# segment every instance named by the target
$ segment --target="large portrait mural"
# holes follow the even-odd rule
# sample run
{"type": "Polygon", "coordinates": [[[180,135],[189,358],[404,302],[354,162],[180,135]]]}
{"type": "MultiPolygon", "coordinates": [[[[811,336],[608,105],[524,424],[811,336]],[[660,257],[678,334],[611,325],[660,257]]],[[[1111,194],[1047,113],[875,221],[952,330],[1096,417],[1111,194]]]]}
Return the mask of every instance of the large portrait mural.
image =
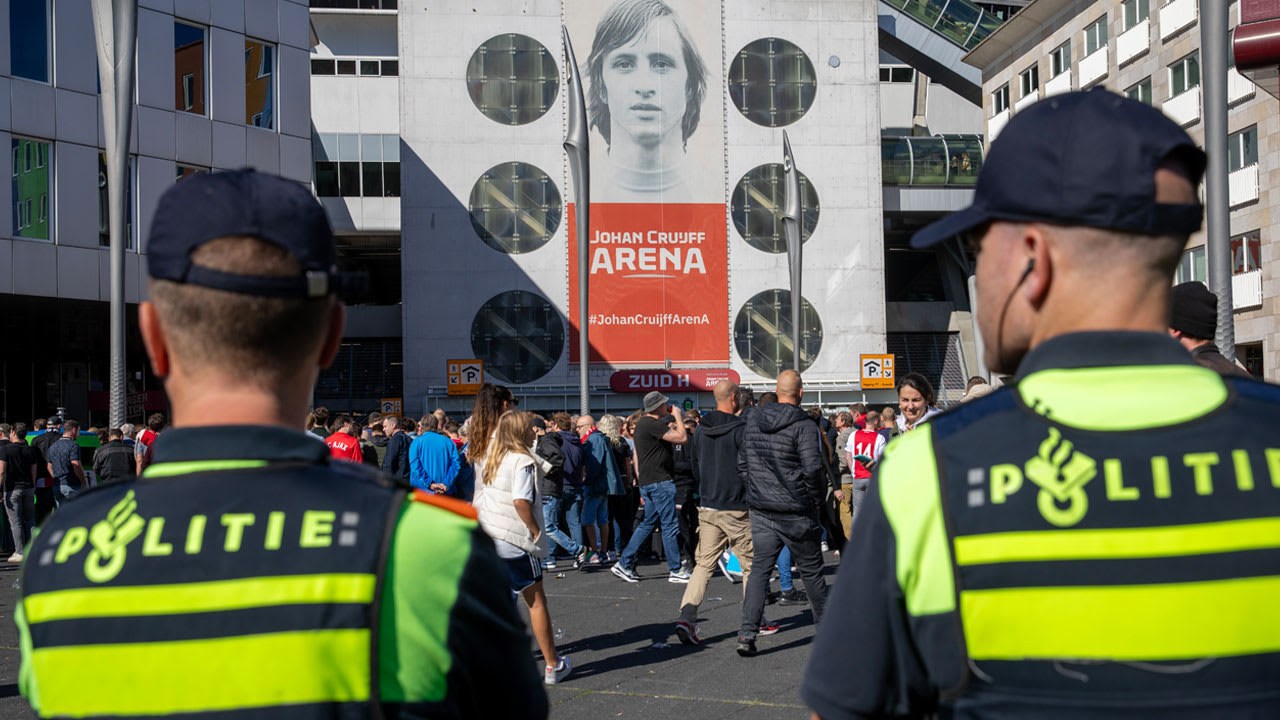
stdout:
{"type": "MultiPolygon", "coordinates": [[[[726,364],[729,360],[724,152],[723,63],[720,3],[704,0],[564,0],[564,17],[580,61],[591,134],[591,231],[589,301],[591,360],[620,365],[675,363],[726,364]]],[[[574,204],[569,204],[570,322],[578,324],[576,217],[574,204]]],[[[571,360],[578,362],[577,332],[571,332],[571,360]]]]}

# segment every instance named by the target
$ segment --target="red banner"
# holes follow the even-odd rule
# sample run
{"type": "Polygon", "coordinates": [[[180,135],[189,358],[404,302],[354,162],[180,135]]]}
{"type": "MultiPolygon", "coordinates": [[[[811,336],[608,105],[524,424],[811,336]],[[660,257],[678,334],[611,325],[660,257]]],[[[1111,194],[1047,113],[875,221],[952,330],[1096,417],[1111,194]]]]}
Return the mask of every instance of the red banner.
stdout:
{"type": "Polygon", "coordinates": [[[646,393],[653,390],[685,391],[689,392],[710,391],[720,382],[726,379],[735,383],[740,382],[740,376],[735,370],[727,369],[716,369],[626,370],[613,373],[610,380],[611,389],[618,393],[646,393]]]}
{"type": "MultiPolygon", "coordinates": [[[[727,242],[724,204],[648,204],[592,203],[589,277],[590,359],[614,364],[687,363],[727,364],[729,360],[729,330],[727,284],[727,242]]],[[[578,362],[578,274],[575,205],[569,204],[570,362],[578,362]]]]}

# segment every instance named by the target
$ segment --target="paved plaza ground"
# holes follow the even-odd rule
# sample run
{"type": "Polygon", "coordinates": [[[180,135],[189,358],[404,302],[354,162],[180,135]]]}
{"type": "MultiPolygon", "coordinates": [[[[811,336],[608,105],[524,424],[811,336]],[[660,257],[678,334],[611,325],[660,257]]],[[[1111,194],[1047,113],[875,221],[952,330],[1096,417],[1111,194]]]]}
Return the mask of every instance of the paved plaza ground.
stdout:
{"type": "MultiPolygon", "coordinates": [[[[548,689],[553,720],[589,720],[633,717],[648,720],[755,720],[809,717],[797,693],[814,632],[808,607],[766,607],[767,616],[783,625],[779,634],[758,639],[759,656],[741,659],[734,651],[741,606],[741,588],[718,574],[711,580],[699,619],[705,644],[693,648],[681,645],[673,632],[684,585],[667,583],[665,564],[640,564],[641,584],[624,583],[605,569],[581,571],[566,569],[548,572],[546,583],[560,650],[570,655],[577,669],[562,685],[548,689]]],[[[17,691],[19,652],[13,613],[17,565],[0,563],[0,720],[23,719],[35,717],[17,691]]],[[[834,560],[828,554],[828,582],[833,581],[834,560]]]]}

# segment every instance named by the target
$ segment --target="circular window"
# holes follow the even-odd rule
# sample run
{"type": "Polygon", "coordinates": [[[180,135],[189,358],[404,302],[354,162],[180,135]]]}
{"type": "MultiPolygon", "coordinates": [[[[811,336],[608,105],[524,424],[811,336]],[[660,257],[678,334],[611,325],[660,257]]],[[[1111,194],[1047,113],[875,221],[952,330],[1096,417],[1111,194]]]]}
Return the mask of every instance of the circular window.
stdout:
{"type": "Polygon", "coordinates": [[[513,33],[505,33],[491,38],[477,48],[471,58],[467,68],[467,83],[470,96],[476,107],[485,115],[496,122],[507,125],[520,125],[529,123],[543,116],[555,101],[559,84],[559,77],[556,63],[549,51],[539,42],[527,36],[513,33]]]}
{"type": "Polygon", "coordinates": [[[471,329],[471,343],[474,356],[483,360],[486,372],[503,381],[517,384],[531,382],[543,376],[555,366],[564,348],[564,326],[557,311],[546,299],[528,291],[508,291],[493,297],[482,306],[474,318],[471,329]]]}
{"type": "MultiPolygon", "coordinates": [[[[754,248],[771,253],[786,253],[786,241],[783,223],[785,200],[785,174],[782,163],[759,165],[743,176],[735,186],[731,199],[731,215],[738,233],[754,248]]],[[[801,240],[806,243],[814,230],[819,219],[819,202],[816,190],[804,174],[800,172],[799,179],[801,202],[801,240]]]]}
{"type": "Polygon", "coordinates": [[[804,52],[792,42],[776,38],[764,38],[752,42],[739,51],[731,63],[728,83],[730,96],[735,106],[747,119],[766,127],[782,127],[798,121],[811,107],[816,95],[817,79],[813,64],[804,52]]]}
{"type": "MultiPolygon", "coordinates": [[[[762,377],[776,378],[781,371],[792,368],[793,355],[791,333],[791,295],[789,290],[773,289],[756,294],[739,311],[734,326],[734,341],[739,356],[750,369],[762,377]]],[[[808,301],[802,298],[801,317],[803,326],[801,332],[801,372],[807,370],[814,362],[821,348],[823,335],[821,322],[817,312],[808,301]]]]}
{"type": "Polygon", "coordinates": [[[470,196],[469,206],[471,223],[480,238],[492,248],[508,254],[520,254],[530,252],[543,246],[555,233],[561,218],[561,197],[555,184],[542,170],[530,164],[521,162],[507,162],[489,169],[476,181],[470,196]]]}

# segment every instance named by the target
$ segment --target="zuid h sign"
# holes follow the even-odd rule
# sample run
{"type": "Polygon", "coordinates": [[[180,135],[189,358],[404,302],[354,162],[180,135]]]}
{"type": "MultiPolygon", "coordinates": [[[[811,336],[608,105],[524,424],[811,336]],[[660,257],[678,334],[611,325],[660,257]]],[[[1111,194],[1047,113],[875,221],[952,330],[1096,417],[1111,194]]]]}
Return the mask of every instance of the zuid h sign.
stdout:
{"type": "Polygon", "coordinates": [[[735,383],[740,382],[740,375],[733,369],[703,369],[671,370],[659,369],[657,370],[626,370],[613,373],[610,380],[610,386],[613,391],[619,393],[646,393],[653,390],[665,390],[699,392],[713,390],[716,384],[724,380],[729,380],[735,383]]]}
{"type": "MultiPolygon", "coordinates": [[[[578,262],[575,204],[568,204],[570,324],[590,323],[590,360],[618,365],[664,363],[723,365],[729,362],[728,259],[725,202],[723,61],[721,3],[702,0],[665,0],[670,13],[639,13],[639,0],[563,0],[565,23],[580,58],[590,133],[591,192],[588,318],[582,318],[577,302],[578,262]]],[[[576,332],[570,334],[570,362],[582,361],[576,332]]]]}

